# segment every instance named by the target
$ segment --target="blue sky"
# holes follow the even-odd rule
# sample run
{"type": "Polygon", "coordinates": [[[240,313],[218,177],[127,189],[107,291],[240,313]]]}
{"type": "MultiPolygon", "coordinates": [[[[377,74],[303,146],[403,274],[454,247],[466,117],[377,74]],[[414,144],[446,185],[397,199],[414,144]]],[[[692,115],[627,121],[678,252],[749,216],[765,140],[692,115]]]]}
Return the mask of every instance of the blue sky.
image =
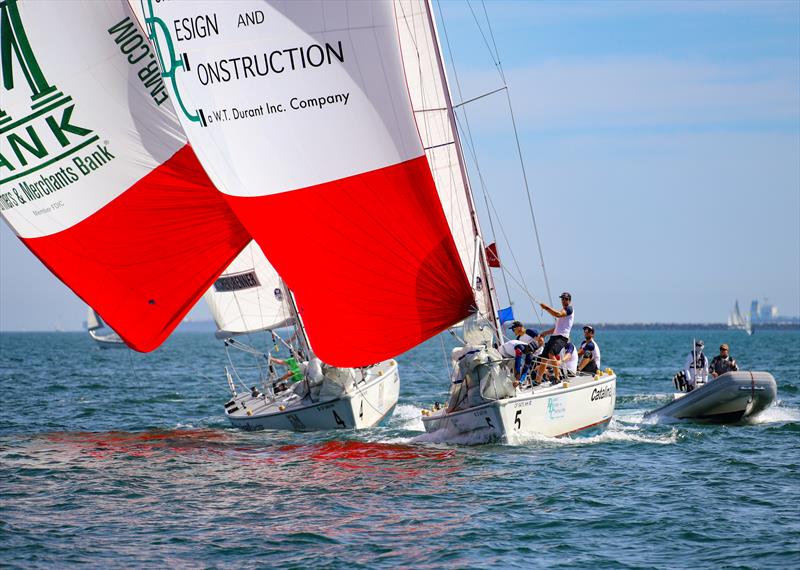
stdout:
{"type": "MultiPolygon", "coordinates": [[[[512,98],[552,292],[572,291],[578,321],[721,322],[737,298],[746,307],[753,298],[767,296],[786,315],[800,314],[800,2],[488,2],[486,6],[512,98]]],[[[533,296],[546,297],[504,93],[464,106],[485,184],[506,233],[533,296]]],[[[0,330],[48,330],[59,320],[65,329],[78,329],[86,314],[83,304],[40,265],[4,224],[0,230],[0,330]]],[[[447,58],[454,100],[469,99],[503,85],[469,9],[484,23],[482,3],[435,2],[453,51],[462,97],[457,93],[453,63],[447,58]]],[[[512,288],[517,315],[530,320],[536,315],[524,294],[512,288]]],[[[474,164],[472,180],[487,237],[490,229],[474,164]]],[[[498,236],[501,257],[515,273],[503,236],[498,236]]],[[[207,319],[207,310],[199,307],[192,315],[207,319]]]]}

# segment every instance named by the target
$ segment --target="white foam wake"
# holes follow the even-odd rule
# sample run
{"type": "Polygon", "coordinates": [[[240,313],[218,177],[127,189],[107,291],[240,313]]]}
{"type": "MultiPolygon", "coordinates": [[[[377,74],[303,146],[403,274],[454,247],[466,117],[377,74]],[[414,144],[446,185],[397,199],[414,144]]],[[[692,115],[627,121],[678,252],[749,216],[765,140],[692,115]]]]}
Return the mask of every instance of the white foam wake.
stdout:
{"type": "Polygon", "coordinates": [[[783,423],[789,423],[800,422],[800,409],[790,407],[783,405],[783,402],[779,400],[760,414],[749,420],[749,423],[754,424],[783,423]]]}
{"type": "Polygon", "coordinates": [[[393,415],[393,424],[398,428],[410,431],[424,431],[424,426],[421,417],[421,408],[410,404],[398,404],[393,415]]]}

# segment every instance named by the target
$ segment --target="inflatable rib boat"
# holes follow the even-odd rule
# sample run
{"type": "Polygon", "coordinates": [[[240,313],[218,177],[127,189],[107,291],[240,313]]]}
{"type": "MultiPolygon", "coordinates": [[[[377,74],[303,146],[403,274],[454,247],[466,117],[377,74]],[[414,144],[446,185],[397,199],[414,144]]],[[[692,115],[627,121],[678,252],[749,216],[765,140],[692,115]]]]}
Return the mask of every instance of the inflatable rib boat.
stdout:
{"type": "Polygon", "coordinates": [[[654,416],[696,420],[717,423],[734,423],[754,416],[764,410],[775,400],[777,392],[776,382],[770,373],[758,371],[737,371],[726,373],[702,385],[691,392],[676,394],[676,399],[661,407],[645,414],[645,418],[654,416]]]}

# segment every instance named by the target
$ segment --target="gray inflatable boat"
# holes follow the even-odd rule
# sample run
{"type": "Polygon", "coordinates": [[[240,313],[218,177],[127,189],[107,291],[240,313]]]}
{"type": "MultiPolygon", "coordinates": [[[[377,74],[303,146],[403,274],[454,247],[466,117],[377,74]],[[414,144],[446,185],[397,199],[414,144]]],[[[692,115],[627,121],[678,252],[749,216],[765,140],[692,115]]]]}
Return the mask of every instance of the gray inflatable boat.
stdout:
{"type": "Polygon", "coordinates": [[[756,415],[768,407],[775,400],[777,392],[776,382],[770,373],[758,371],[738,371],[726,373],[702,385],[691,392],[676,394],[676,399],[661,407],[645,414],[645,418],[654,416],[720,423],[734,423],[756,415]]]}

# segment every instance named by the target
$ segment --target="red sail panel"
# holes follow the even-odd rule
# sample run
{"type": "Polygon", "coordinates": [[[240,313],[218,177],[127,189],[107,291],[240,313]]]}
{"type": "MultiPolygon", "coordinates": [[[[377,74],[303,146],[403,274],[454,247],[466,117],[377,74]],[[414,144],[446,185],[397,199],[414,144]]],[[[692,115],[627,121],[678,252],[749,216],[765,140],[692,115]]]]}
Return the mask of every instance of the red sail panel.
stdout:
{"type": "Polygon", "coordinates": [[[474,312],[474,299],[438,199],[426,158],[423,156],[403,163],[308,188],[260,197],[227,197],[245,225],[253,229],[255,238],[269,254],[271,262],[296,296],[298,309],[315,352],[323,361],[336,366],[358,366],[391,358],[413,347],[474,312]],[[270,219],[268,227],[260,222],[270,219]]]}
{"type": "Polygon", "coordinates": [[[158,347],[178,324],[216,278],[250,240],[250,236],[231,213],[222,196],[211,184],[190,147],[186,145],[172,157],[104,207],[73,227],[47,236],[21,239],[36,256],[80,297],[94,308],[131,348],[148,352],[158,347]]]}

